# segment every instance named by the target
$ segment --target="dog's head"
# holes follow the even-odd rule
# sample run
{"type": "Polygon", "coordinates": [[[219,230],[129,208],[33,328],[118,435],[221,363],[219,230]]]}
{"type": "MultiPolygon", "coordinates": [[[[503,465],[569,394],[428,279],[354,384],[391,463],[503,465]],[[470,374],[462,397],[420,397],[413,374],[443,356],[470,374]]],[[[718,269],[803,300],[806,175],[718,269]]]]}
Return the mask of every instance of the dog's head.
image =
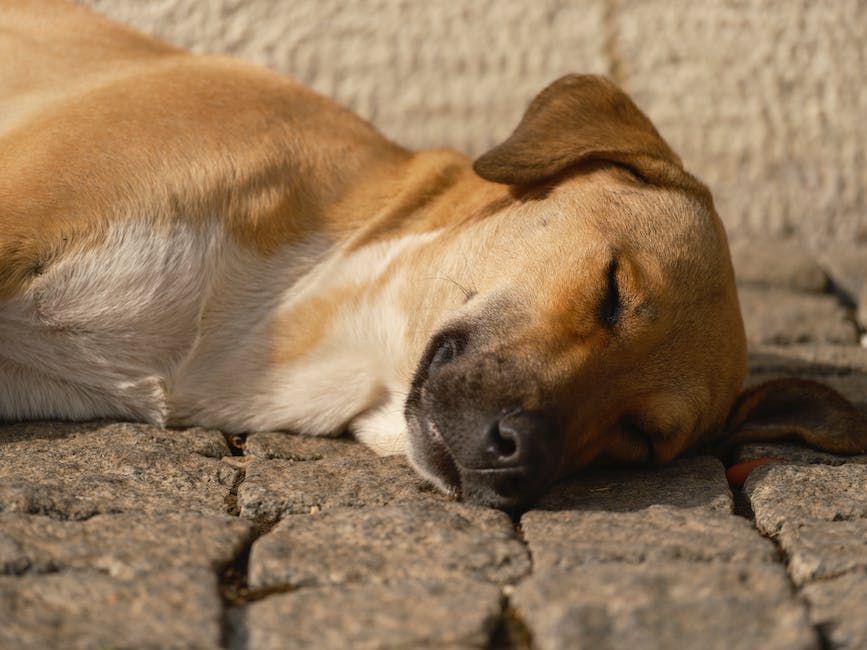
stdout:
{"type": "Polygon", "coordinates": [[[680,161],[636,105],[609,80],[593,76],[567,76],[537,95],[511,137],[476,161],[475,170],[484,180],[510,186],[514,199],[489,232],[485,260],[473,273],[473,291],[458,315],[447,318],[421,357],[406,404],[411,459],[418,469],[445,490],[458,492],[464,499],[498,507],[519,507],[533,501],[552,481],[597,460],[628,463],[669,461],[686,449],[732,434],[731,440],[778,437],[795,433],[831,450],[852,452],[867,446],[867,426],[849,403],[810,382],[778,383],[737,399],[746,374],[746,344],[725,233],[707,188],[684,170],[680,161]],[[823,407],[826,417],[812,427],[793,428],[787,424],[792,404],[823,407]],[[828,425],[838,434],[845,423],[850,433],[830,436],[828,425]]]}

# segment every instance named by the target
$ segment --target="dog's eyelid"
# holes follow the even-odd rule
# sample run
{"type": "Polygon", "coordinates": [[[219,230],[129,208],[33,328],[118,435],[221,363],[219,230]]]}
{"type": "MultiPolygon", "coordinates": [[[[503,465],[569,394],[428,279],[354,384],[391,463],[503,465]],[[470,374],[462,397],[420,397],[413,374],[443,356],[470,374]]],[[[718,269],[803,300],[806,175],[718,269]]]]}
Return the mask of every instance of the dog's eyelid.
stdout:
{"type": "Polygon", "coordinates": [[[622,310],[622,303],[618,278],[619,259],[616,252],[608,264],[605,291],[602,301],[599,308],[599,317],[603,325],[609,329],[613,329],[619,321],[622,310]]]}

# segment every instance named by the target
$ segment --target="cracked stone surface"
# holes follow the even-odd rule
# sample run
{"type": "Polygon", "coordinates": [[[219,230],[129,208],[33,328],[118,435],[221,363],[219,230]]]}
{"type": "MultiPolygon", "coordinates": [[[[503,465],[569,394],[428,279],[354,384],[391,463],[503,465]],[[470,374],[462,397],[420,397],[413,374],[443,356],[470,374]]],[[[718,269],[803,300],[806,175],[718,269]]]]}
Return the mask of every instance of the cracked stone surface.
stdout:
{"type": "Polygon", "coordinates": [[[98,571],[66,571],[58,573],[25,575],[13,577],[0,576],[0,608],[4,613],[4,623],[0,628],[0,647],[7,648],[140,648],[218,648],[220,643],[222,611],[216,574],[208,570],[175,567],[126,578],[113,577],[98,571]]]}
{"type": "MultiPolygon", "coordinates": [[[[273,648],[646,648],[855,650],[867,647],[867,454],[845,458],[788,442],[746,444],[732,452],[729,462],[772,457],[783,461],[754,469],[741,492],[732,494],[720,459],[703,456],[680,459],[664,468],[594,468],[553,486],[534,508],[515,516],[463,504],[436,492],[400,457],[379,458],[351,440],[313,438],[272,431],[233,437],[205,429],[163,430],[137,423],[49,423],[0,424],[0,648],[220,648],[250,650],[273,648]]],[[[750,347],[748,385],[788,375],[831,384],[867,414],[867,349],[855,344],[854,308],[834,291],[861,278],[857,266],[814,261],[791,243],[735,249],[739,283],[754,295],[743,302],[746,325],[762,335],[750,347]]]]}
{"type": "Polygon", "coordinates": [[[829,291],[831,280],[823,268],[802,245],[792,240],[756,242],[742,240],[732,243],[731,248],[732,261],[736,271],[736,280],[739,287],[748,287],[764,289],[779,289],[798,292],[822,294],[829,291]]]}
{"type": "Polygon", "coordinates": [[[854,571],[863,572],[867,571],[867,518],[851,521],[834,521],[830,522],[806,521],[783,525],[778,536],[779,543],[789,559],[788,568],[793,581],[799,585],[821,578],[833,577],[854,571]]]}
{"type": "Polygon", "coordinates": [[[274,596],[250,606],[246,621],[247,643],[250,650],[281,650],[288,647],[318,650],[409,648],[435,649],[440,648],[467,649],[485,647],[498,621],[501,609],[501,595],[498,586],[468,580],[457,580],[452,582],[431,584],[404,582],[391,586],[356,586],[303,589],[296,592],[274,596]]]}
{"type": "Polygon", "coordinates": [[[197,429],[185,431],[164,430],[140,424],[28,424],[0,426],[0,511],[43,514],[62,519],[84,519],[96,514],[135,511],[158,512],[177,510],[191,510],[207,512],[227,512],[226,504],[239,471],[218,460],[221,455],[228,455],[229,451],[221,433],[197,429]]]}
{"type": "Polygon", "coordinates": [[[638,564],[682,560],[697,562],[724,561],[736,563],[755,561],[774,562],[776,554],[773,544],[757,535],[749,522],[742,518],[715,513],[698,512],[665,505],[655,505],[633,512],[617,512],[579,509],[559,511],[532,510],[522,517],[521,524],[525,538],[532,552],[534,570],[569,569],[586,565],[608,563],[638,564]]]}
{"type": "Polygon", "coordinates": [[[250,585],[255,588],[279,585],[302,586],[321,586],[362,582],[390,582],[409,579],[450,582],[468,578],[497,583],[515,582],[531,569],[526,549],[516,535],[511,521],[505,513],[454,503],[410,503],[371,509],[345,509],[288,517],[269,533],[255,542],[250,555],[250,585]]]}
{"type": "Polygon", "coordinates": [[[311,462],[300,462],[277,459],[266,462],[254,460],[247,466],[245,479],[238,491],[238,504],[242,516],[258,521],[273,522],[286,515],[309,513],[311,509],[320,510],[341,507],[381,506],[400,501],[429,498],[435,492],[431,486],[418,477],[403,457],[347,456],[338,453],[337,457],[311,462]]]}
{"type": "Polygon", "coordinates": [[[226,515],[170,512],[158,514],[129,513],[116,515],[97,515],[85,521],[59,521],[45,517],[2,512],[0,516],[0,574],[42,574],[81,570],[94,570],[113,577],[129,578],[151,571],[189,566],[217,569],[229,564],[241,550],[253,527],[248,522],[226,515]]]}
{"type": "Polygon", "coordinates": [[[814,465],[806,466],[782,464],[769,464],[758,468],[751,473],[744,487],[745,493],[755,514],[756,527],[765,534],[774,535],[786,524],[814,520],[830,522],[863,518],[867,517],[867,464],[846,464],[838,466],[814,465]]]}
{"type": "Polygon", "coordinates": [[[864,614],[865,606],[867,602],[867,573],[860,571],[846,574],[837,578],[816,582],[808,585],[803,589],[802,593],[810,605],[811,620],[823,633],[828,641],[827,647],[853,649],[867,647],[867,618],[864,614]]]}
{"type": "Polygon", "coordinates": [[[537,504],[538,510],[599,510],[609,512],[627,512],[640,510],[655,505],[667,505],[708,510],[712,512],[731,513],[733,506],[732,497],[725,478],[722,464],[717,459],[707,457],[677,459],[666,467],[658,469],[636,468],[601,471],[588,471],[557,484],[537,504]]]}
{"type": "Polygon", "coordinates": [[[665,650],[672,648],[742,649],[765,648],[819,650],[817,635],[809,623],[805,609],[792,599],[785,571],[778,565],[757,563],[746,565],[722,563],[656,562],[650,564],[627,565],[619,564],[590,565],[569,571],[554,570],[542,573],[518,587],[514,599],[531,626],[535,647],[541,650],[580,648],[641,648],[665,650]]]}
{"type": "Polygon", "coordinates": [[[755,343],[778,344],[813,343],[852,344],[857,343],[857,330],[847,309],[841,305],[835,296],[802,294],[783,290],[760,290],[742,287],[739,291],[740,304],[743,313],[748,341],[755,343]]]}

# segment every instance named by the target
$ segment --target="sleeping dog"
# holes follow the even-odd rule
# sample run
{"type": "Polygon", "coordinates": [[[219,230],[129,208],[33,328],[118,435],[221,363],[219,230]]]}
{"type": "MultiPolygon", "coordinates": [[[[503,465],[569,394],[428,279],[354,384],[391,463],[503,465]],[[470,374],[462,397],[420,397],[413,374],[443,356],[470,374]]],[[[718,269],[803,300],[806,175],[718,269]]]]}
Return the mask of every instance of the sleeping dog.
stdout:
{"type": "Polygon", "coordinates": [[[745,377],[745,341],[726,237],[707,188],[694,178],[631,100],[605,77],[569,75],[538,94],[510,138],[474,162],[450,150],[411,152],[389,141],[348,110],[273,72],[231,59],[188,54],[63,2],[7,3],[0,12],[0,329],[0,418],[132,419],[168,426],[198,425],[231,431],[290,430],[315,435],[352,434],[379,453],[406,453],[419,472],[442,489],[474,502],[505,508],[528,504],[554,480],[596,461],[661,464],[696,446],[796,435],[831,452],[854,453],[867,447],[867,423],[833,390],[799,380],[773,382],[739,395],[745,377]]]}

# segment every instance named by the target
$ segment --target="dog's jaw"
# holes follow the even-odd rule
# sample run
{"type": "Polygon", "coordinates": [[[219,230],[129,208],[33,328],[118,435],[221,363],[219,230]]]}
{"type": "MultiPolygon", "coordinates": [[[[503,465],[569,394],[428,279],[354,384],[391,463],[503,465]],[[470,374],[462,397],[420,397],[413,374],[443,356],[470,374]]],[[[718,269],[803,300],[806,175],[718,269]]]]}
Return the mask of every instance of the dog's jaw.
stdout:
{"type": "Polygon", "coordinates": [[[417,415],[411,414],[408,409],[406,418],[409,432],[408,458],[415,469],[425,478],[431,482],[445,494],[456,497],[461,496],[460,475],[456,463],[447,445],[435,423],[431,421],[423,422],[417,415]]]}

